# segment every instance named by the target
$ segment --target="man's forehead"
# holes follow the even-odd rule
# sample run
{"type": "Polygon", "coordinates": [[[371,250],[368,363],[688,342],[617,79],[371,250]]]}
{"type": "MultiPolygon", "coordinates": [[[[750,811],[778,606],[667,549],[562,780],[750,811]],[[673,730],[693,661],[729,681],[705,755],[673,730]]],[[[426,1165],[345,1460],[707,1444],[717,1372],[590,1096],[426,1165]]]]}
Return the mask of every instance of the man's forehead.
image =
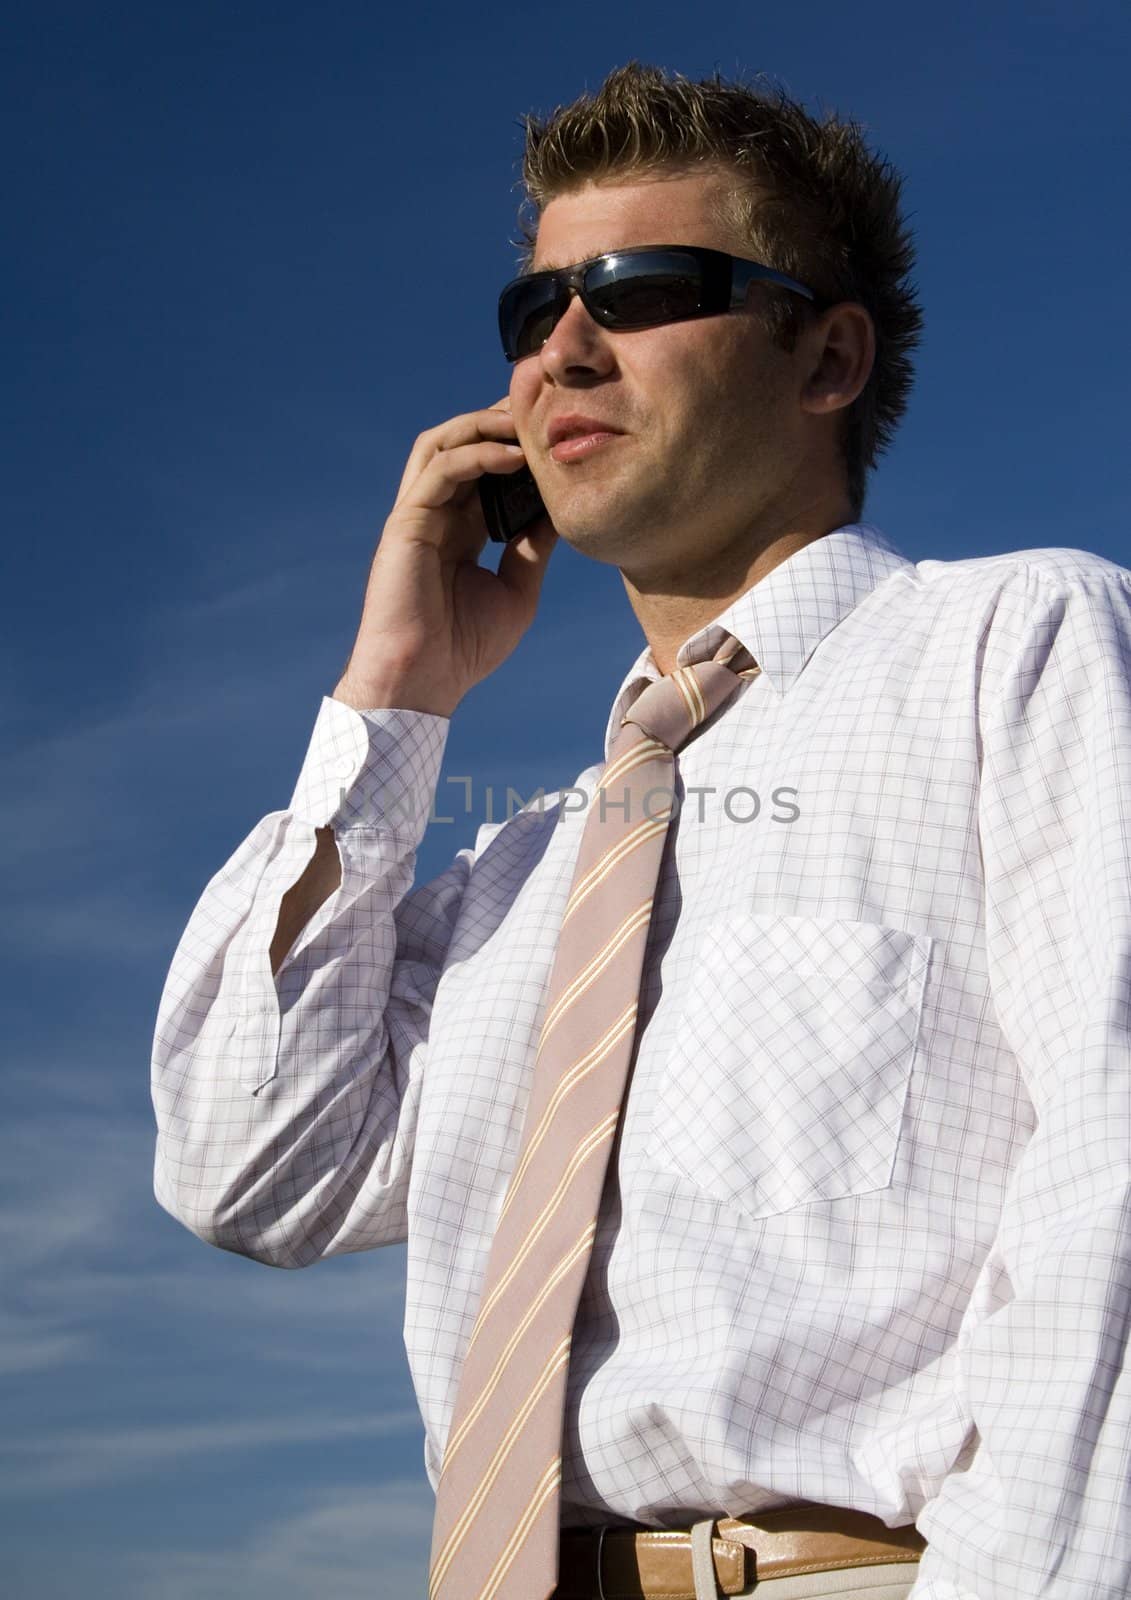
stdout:
{"type": "Polygon", "coordinates": [[[739,241],[727,224],[726,201],[736,188],[736,175],[713,168],[699,167],[628,175],[618,180],[589,181],[550,200],[540,215],[531,263],[534,270],[556,270],[623,247],[684,242],[730,249],[739,241]]]}

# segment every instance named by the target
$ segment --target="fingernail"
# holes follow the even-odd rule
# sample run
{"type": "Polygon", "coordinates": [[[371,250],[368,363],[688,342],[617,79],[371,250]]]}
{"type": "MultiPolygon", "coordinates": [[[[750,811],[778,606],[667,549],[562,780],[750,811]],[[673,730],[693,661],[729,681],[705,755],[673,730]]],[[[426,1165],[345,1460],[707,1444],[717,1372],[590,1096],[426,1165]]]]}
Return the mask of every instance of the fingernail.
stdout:
{"type": "Polygon", "coordinates": [[[515,444],[504,444],[504,449],[511,453],[524,454],[522,446],[515,444]]]}

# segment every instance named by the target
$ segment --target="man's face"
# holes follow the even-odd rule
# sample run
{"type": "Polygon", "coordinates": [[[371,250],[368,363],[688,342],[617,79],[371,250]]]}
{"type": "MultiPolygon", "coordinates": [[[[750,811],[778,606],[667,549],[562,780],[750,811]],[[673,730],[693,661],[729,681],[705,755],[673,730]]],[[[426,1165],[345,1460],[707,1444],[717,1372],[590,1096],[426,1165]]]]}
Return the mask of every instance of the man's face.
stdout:
{"type": "MultiPolygon", "coordinates": [[[[811,434],[798,398],[804,379],[805,341],[791,354],[774,345],[753,310],[615,333],[595,324],[576,296],[542,350],[514,364],[509,397],[518,432],[558,531],[573,547],[643,579],[710,567],[711,557],[773,523],[802,494],[811,434]],[[552,444],[551,426],[564,418],[585,419],[618,431],[587,444],[552,444]]],[[[749,256],[749,247],[719,221],[713,204],[727,180],[720,172],[701,170],[584,187],[550,201],[540,218],[533,269],[564,266],[634,245],[689,243],[749,256]]]]}

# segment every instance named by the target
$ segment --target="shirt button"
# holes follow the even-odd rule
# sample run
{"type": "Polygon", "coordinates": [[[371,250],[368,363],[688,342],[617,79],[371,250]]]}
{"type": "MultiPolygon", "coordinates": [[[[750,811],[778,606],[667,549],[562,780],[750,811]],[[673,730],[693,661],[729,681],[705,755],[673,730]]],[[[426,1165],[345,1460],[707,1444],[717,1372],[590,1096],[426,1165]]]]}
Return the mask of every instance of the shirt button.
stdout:
{"type": "Polygon", "coordinates": [[[342,757],[336,761],[334,769],[338,776],[345,777],[352,776],[354,769],[354,761],[347,757],[342,757]]]}

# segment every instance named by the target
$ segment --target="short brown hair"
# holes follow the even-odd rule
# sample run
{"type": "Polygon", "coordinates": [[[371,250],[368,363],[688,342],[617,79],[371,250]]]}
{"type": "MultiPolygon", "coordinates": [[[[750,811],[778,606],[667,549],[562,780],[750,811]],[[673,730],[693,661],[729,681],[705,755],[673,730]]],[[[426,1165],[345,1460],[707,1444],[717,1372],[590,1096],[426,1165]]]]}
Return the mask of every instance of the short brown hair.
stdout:
{"type": "MultiPolygon", "coordinates": [[[[868,473],[889,443],[905,410],[914,375],[910,352],[918,345],[923,318],[909,275],[915,258],[913,238],[900,212],[901,177],[886,160],[868,150],[861,125],[828,112],[819,122],[773,82],[763,91],[715,77],[698,81],[633,62],[612,71],[595,94],[585,94],[543,119],[524,116],[525,144],[522,175],[527,198],[520,216],[525,267],[530,264],[538,217],[550,200],[591,180],[701,163],[733,167],[739,178],[724,220],[736,226],[760,260],[812,287],[824,307],[849,299],[866,307],[875,327],[876,357],[868,383],[846,413],[840,442],[854,518],[863,511],[868,473]]],[[[813,308],[793,293],[769,287],[763,300],[765,323],[776,343],[792,350],[804,317],[814,315],[813,308]]]]}

